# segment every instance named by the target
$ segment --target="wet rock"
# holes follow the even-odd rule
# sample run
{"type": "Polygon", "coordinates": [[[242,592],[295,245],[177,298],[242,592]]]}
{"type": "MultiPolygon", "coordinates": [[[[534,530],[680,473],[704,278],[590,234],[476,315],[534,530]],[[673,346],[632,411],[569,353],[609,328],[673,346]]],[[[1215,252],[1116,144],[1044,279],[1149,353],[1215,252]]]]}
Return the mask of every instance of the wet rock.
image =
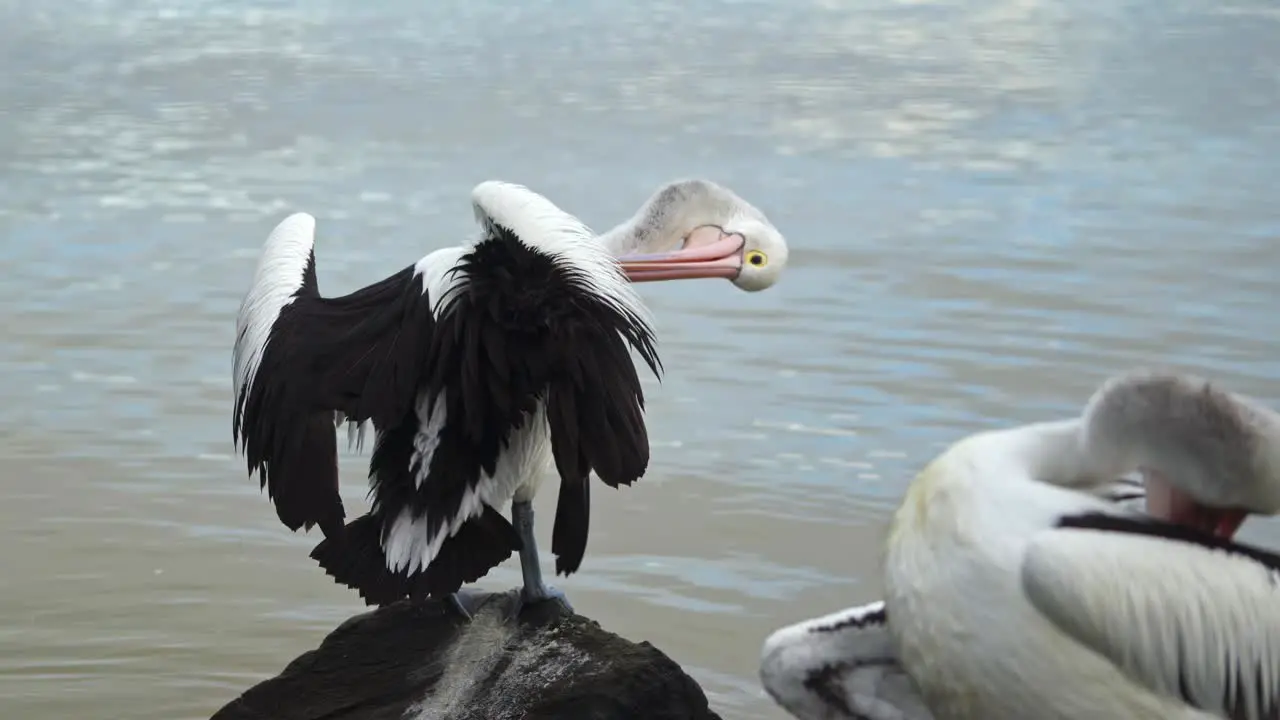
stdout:
{"type": "Polygon", "coordinates": [[[676,663],[647,642],[634,643],[613,634],[555,601],[530,606],[517,619],[511,616],[514,594],[490,593],[473,621],[467,624],[436,601],[397,603],[347,620],[324,639],[320,646],[292,661],[279,676],[260,683],[217,712],[211,720],[572,720],[720,720],[709,708],[704,691],[676,663]]]}

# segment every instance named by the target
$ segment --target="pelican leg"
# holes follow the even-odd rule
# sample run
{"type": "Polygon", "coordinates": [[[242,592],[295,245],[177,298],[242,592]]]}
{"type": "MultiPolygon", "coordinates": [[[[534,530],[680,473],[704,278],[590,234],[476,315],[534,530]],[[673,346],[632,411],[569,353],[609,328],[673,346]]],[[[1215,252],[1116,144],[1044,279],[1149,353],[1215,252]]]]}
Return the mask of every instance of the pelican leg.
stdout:
{"type": "Polygon", "coordinates": [[[568,609],[573,610],[564,593],[553,587],[545,585],[543,581],[538,553],[533,531],[534,521],[534,514],[531,502],[521,502],[513,501],[511,508],[513,524],[522,541],[523,547],[520,553],[523,583],[518,605],[526,605],[554,598],[560,600],[568,609]]]}

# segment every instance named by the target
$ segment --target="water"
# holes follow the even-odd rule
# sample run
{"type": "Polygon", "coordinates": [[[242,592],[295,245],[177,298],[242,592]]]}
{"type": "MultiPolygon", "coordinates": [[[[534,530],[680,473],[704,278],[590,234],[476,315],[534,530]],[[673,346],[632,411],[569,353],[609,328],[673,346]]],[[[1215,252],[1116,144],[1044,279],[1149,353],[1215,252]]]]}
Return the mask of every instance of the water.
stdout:
{"type": "MultiPolygon", "coordinates": [[[[694,672],[726,718],[782,718],[754,681],[758,645],[772,628],[877,596],[877,553],[886,515],[911,474],[943,444],[969,431],[1073,412],[1106,373],[1150,361],[1205,373],[1275,404],[1280,367],[1275,282],[1280,230],[1274,179],[1280,148],[1280,16],[1268,0],[1099,1],[1085,6],[1060,0],[700,0],[637,5],[591,0],[566,3],[250,2],[79,0],[45,4],[0,0],[0,295],[7,331],[0,349],[0,716],[34,720],[203,718],[307,649],[362,605],[306,559],[317,538],[287,533],[231,451],[229,385],[234,314],[268,229],[294,208],[319,216],[319,281],[330,294],[360,287],[471,231],[468,189],[487,177],[526,182],[599,228],[629,215],[663,180],[698,174],[727,184],[763,208],[792,242],[792,265],[777,288],[750,296],[719,280],[644,286],[658,319],[667,379],[650,387],[651,473],[631,489],[594,491],[593,537],[581,573],[559,581],[581,611],[626,637],[650,640],[694,672]]],[[[349,509],[363,509],[362,456],[343,459],[349,509]]],[[[491,588],[519,582],[514,561],[485,579],[491,588]]],[[[1247,536],[1280,543],[1275,526],[1251,521],[1247,536]]]]}

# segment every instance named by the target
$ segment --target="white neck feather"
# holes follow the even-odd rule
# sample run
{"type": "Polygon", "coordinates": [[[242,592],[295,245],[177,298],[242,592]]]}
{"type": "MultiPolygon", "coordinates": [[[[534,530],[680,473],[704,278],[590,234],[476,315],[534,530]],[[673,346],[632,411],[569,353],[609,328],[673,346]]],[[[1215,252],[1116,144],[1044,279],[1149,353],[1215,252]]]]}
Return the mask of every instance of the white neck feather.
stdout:
{"type": "Polygon", "coordinates": [[[1248,399],[1225,392],[1195,377],[1139,371],[1108,379],[1090,399],[1081,418],[1041,423],[981,434],[957,444],[956,449],[965,448],[964,457],[975,458],[974,452],[1010,471],[1007,476],[1027,476],[1045,483],[1071,488],[1096,487],[1138,470],[1158,471],[1170,484],[1206,504],[1269,513],[1280,511],[1280,416],[1248,399]]]}
{"type": "Polygon", "coordinates": [[[636,252],[642,249],[649,250],[657,250],[661,248],[663,243],[658,242],[654,236],[657,230],[645,221],[646,217],[643,210],[639,213],[599,236],[599,242],[613,257],[619,257],[636,252]]]}
{"type": "Polygon", "coordinates": [[[1106,467],[1099,464],[1094,457],[1084,451],[1082,439],[1084,420],[1078,418],[1069,420],[1037,423],[1017,429],[1010,445],[1014,460],[1027,469],[1029,475],[1040,481],[1055,485],[1074,488],[1097,485],[1113,480],[1127,471],[1114,467],[1106,467]]]}
{"type": "Polygon", "coordinates": [[[601,243],[615,256],[638,252],[661,252],[678,249],[686,233],[699,225],[714,224],[726,227],[743,218],[754,218],[760,227],[770,227],[760,212],[727,189],[706,180],[683,180],[669,183],[658,190],[640,207],[632,217],[600,236],[601,243]]]}

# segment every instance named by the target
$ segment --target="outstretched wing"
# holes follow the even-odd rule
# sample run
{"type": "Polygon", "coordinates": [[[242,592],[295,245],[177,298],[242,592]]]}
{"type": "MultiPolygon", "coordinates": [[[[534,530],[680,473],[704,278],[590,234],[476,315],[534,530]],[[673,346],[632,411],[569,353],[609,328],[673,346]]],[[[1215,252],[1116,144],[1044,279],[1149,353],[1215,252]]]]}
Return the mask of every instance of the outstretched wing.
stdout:
{"type": "Polygon", "coordinates": [[[235,405],[233,415],[233,437],[246,456],[249,473],[257,472],[274,503],[281,521],[292,530],[319,524],[327,537],[341,528],[344,512],[338,488],[335,411],[356,424],[371,420],[378,427],[400,420],[413,404],[435,321],[422,283],[411,266],[382,281],[340,298],[321,298],[316,279],[314,249],[315,219],[304,212],[283,219],[267,239],[252,285],[239,310],[234,355],[235,405]]]}
{"type": "Polygon", "coordinates": [[[770,696],[792,715],[803,720],[933,720],[911,679],[902,668],[893,650],[883,600],[784,627],[771,634],[763,645],[759,672],[762,684],[770,696]]]}
{"type": "Polygon", "coordinates": [[[1066,633],[1110,659],[1120,670],[1155,692],[1178,698],[1206,712],[1238,720],[1271,720],[1280,710],[1280,556],[1155,520],[1094,513],[1062,519],[1059,528],[1039,534],[1030,546],[1022,568],[1022,586],[1035,607],[1066,633]]]}

